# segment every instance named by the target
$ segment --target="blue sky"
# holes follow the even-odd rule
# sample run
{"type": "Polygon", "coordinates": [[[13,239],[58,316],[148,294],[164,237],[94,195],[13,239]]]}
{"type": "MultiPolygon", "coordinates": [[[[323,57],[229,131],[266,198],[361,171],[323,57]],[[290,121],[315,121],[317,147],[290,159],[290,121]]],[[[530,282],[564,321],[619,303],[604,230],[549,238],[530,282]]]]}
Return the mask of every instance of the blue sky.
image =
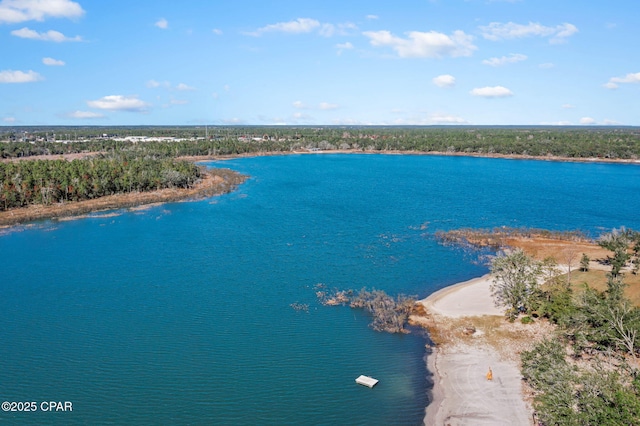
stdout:
{"type": "Polygon", "coordinates": [[[640,3],[636,0],[583,1],[509,0],[290,1],[121,0],[0,0],[0,125],[197,125],[201,124],[312,125],[428,125],[451,124],[492,125],[640,125],[640,3]]]}

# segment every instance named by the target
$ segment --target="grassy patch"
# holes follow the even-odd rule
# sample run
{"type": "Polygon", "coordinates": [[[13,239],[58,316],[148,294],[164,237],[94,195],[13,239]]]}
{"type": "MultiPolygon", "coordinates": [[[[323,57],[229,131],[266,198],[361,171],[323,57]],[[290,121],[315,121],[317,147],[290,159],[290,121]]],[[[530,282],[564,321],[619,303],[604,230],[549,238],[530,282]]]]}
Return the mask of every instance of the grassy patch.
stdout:
{"type": "MultiPolygon", "coordinates": [[[[582,284],[586,283],[588,286],[598,290],[599,291],[603,291],[607,289],[607,284],[606,271],[596,270],[591,270],[587,272],[577,271],[572,272],[571,280],[573,288],[576,292],[581,292],[582,284]]],[[[626,273],[624,276],[624,283],[628,284],[625,290],[625,294],[632,302],[636,306],[640,306],[640,275],[634,275],[630,273],[626,273]]]]}

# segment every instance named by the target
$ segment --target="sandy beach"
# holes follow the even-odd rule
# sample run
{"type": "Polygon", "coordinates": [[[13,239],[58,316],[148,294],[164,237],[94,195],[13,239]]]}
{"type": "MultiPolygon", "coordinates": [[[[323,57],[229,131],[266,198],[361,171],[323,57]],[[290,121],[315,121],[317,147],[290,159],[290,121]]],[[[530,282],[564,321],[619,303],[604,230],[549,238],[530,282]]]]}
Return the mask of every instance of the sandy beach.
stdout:
{"type": "MultiPolygon", "coordinates": [[[[533,425],[532,409],[525,400],[518,359],[521,348],[509,340],[509,334],[519,333],[518,328],[528,327],[518,323],[508,323],[504,320],[502,311],[495,307],[490,293],[491,277],[488,275],[445,288],[420,301],[427,313],[423,323],[435,338],[436,346],[427,361],[429,371],[433,374],[434,386],[430,403],[426,410],[425,425],[533,425]],[[486,379],[490,368],[492,372],[492,380],[486,379]],[[468,329],[472,323],[474,332],[468,329]],[[496,335],[506,337],[505,341],[496,335]]],[[[537,340],[545,331],[529,327],[524,333],[534,333],[530,340],[537,340]]]]}

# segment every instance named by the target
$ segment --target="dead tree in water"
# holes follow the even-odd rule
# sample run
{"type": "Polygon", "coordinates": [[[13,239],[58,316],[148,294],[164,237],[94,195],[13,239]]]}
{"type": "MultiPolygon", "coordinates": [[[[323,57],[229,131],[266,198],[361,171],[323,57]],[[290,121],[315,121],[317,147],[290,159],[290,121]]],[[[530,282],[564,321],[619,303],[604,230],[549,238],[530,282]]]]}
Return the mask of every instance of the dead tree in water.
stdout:
{"type": "Polygon", "coordinates": [[[415,303],[415,299],[404,295],[398,295],[395,299],[384,292],[380,290],[375,290],[369,291],[364,288],[357,293],[350,291],[337,291],[332,295],[322,292],[317,293],[323,304],[328,305],[347,304],[351,307],[364,309],[372,315],[373,320],[370,326],[377,331],[386,331],[392,333],[405,333],[409,332],[405,328],[409,315],[415,303]]]}

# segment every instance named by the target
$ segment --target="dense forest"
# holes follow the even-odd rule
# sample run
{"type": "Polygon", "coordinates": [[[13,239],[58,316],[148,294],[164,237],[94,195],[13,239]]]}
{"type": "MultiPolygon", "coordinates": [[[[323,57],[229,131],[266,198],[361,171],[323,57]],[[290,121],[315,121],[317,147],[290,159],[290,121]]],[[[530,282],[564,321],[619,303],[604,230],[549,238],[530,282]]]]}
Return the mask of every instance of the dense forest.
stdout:
{"type": "Polygon", "coordinates": [[[49,204],[62,202],[87,200],[120,193],[137,192],[168,188],[189,188],[201,177],[201,170],[193,163],[171,159],[160,159],[120,156],[111,156],[69,161],[61,160],[41,160],[0,163],[0,211],[32,204],[49,204]]]}
{"type": "Polygon", "coordinates": [[[138,152],[167,157],[204,155],[231,155],[268,152],[289,152],[297,150],[356,150],[372,152],[405,151],[451,153],[549,156],[572,158],[640,159],[640,127],[475,127],[467,126],[445,127],[217,127],[161,127],[75,128],[71,127],[35,128],[0,128],[0,154],[0,158],[12,158],[37,155],[56,155],[68,153],[125,151],[138,152]]]}

